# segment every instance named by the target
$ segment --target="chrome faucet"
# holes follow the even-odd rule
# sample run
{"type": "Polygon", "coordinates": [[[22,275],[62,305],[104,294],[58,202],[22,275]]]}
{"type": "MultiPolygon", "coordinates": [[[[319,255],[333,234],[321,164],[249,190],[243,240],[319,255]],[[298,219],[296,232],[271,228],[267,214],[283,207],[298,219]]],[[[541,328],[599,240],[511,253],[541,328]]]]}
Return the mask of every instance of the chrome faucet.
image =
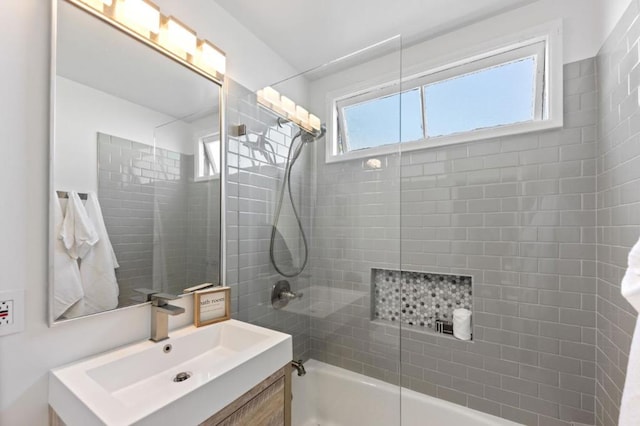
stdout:
{"type": "Polygon", "coordinates": [[[178,298],[179,296],[165,293],[156,293],[150,295],[152,306],[151,329],[151,335],[150,340],[157,342],[164,340],[168,338],[168,315],[174,316],[185,312],[184,308],[168,304],[168,300],[173,300],[178,298]]]}

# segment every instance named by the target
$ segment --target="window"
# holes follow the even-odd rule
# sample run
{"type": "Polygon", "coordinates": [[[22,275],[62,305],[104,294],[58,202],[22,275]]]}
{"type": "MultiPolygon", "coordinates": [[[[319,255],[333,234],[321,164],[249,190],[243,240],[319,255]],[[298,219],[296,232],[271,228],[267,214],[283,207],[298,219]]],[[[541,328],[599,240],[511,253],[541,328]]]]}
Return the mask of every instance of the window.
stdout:
{"type": "Polygon", "coordinates": [[[428,124],[427,137],[435,137],[534,120],[541,111],[536,111],[536,104],[541,106],[542,96],[536,89],[536,80],[539,62],[536,56],[531,56],[442,81],[434,82],[423,87],[425,111],[425,119],[428,124]]]}
{"type": "Polygon", "coordinates": [[[345,152],[395,143],[399,140],[403,142],[421,139],[424,131],[422,121],[421,94],[419,88],[409,91],[381,96],[371,100],[344,106],[343,113],[344,133],[342,134],[345,152]],[[402,112],[402,120],[400,120],[400,112],[402,112]]]}
{"type": "Polygon", "coordinates": [[[558,127],[562,125],[562,61],[561,52],[551,44],[561,42],[559,25],[555,25],[556,33],[537,37],[426,72],[397,82],[334,98],[333,107],[334,142],[328,145],[327,162],[397,152],[399,142],[404,150],[411,150],[558,127]]]}
{"type": "Polygon", "coordinates": [[[220,143],[219,134],[216,133],[199,138],[197,142],[195,160],[195,181],[209,180],[218,177],[220,172],[220,143]]]}

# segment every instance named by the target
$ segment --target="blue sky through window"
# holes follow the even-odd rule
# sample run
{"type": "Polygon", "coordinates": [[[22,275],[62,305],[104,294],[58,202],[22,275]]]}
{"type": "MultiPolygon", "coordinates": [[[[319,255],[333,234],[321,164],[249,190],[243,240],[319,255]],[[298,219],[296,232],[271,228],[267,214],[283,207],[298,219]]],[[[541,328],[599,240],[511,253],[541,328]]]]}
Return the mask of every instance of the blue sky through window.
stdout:
{"type": "Polygon", "coordinates": [[[343,111],[348,150],[352,151],[385,145],[419,140],[425,138],[423,115],[426,122],[426,138],[435,137],[534,120],[535,106],[535,84],[537,68],[536,58],[533,56],[425,85],[422,89],[424,96],[424,110],[420,97],[420,87],[406,91],[401,94],[397,93],[346,106],[343,111]]]}
{"type": "Polygon", "coordinates": [[[534,56],[521,60],[424,86],[427,127],[427,136],[432,137],[533,120],[534,116],[534,99],[536,64],[534,56]]]}
{"type": "Polygon", "coordinates": [[[402,142],[417,140],[424,137],[422,121],[422,110],[419,87],[402,93],[402,97],[398,93],[345,107],[344,112],[345,121],[347,125],[346,132],[350,151],[395,143],[400,139],[400,100],[402,104],[402,131],[401,136],[402,142]]]}

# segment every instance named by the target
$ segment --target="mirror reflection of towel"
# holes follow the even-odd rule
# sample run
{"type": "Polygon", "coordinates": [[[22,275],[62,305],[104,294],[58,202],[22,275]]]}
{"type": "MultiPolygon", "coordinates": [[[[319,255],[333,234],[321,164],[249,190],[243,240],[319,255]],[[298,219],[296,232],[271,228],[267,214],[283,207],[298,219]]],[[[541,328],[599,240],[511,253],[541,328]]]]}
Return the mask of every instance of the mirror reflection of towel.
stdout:
{"type": "Polygon", "coordinates": [[[68,199],[60,236],[67,251],[72,258],[76,259],[84,257],[98,241],[99,237],[94,226],[89,218],[77,192],[73,191],[68,192],[68,199]]]}
{"type": "Polygon", "coordinates": [[[54,190],[51,201],[54,216],[53,221],[53,304],[53,315],[54,319],[59,319],[69,308],[80,300],[85,295],[82,287],[80,273],[77,261],[69,254],[64,243],[65,239],[70,242],[73,238],[73,235],[68,233],[71,229],[63,230],[64,217],[59,198],[54,190]]]}
{"type": "Polygon", "coordinates": [[[119,267],[118,263],[107,233],[96,193],[90,192],[87,197],[85,208],[88,219],[93,224],[100,240],[81,258],[80,272],[84,295],[80,301],[69,310],[68,316],[80,316],[117,308],[119,291],[115,273],[115,268],[119,267]]]}
{"type": "MultiPolygon", "coordinates": [[[[632,340],[628,362],[626,379],[621,403],[619,421],[619,426],[630,426],[637,425],[640,417],[640,318],[636,324],[635,331],[632,340]]],[[[631,250],[628,257],[628,267],[622,281],[621,288],[622,295],[626,298],[636,311],[640,311],[640,241],[638,241],[631,250]]]]}

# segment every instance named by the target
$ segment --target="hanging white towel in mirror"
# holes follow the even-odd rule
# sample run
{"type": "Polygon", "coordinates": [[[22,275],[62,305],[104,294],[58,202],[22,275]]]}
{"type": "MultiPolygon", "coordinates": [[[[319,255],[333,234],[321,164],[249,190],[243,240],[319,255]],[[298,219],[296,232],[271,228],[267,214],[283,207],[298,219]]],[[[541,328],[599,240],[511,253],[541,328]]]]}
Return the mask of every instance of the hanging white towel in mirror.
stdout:
{"type": "Polygon", "coordinates": [[[60,236],[65,247],[72,258],[76,259],[84,257],[89,251],[98,241],[99,237],[95,227],[91,222],[77,192],[71,190],[68,194],[68,200],[67,204],[60,236]]]}
{"type": "Polygon", "coordinates": [[[76,316],[85,315],[117,308],[119,291],[115,273],[115,268],[119,267],[117,260],[108,236],[102,213],[96,194],[89,192],[85,207],[87,216],[97,231],[100,240],[81,259],[80,271],[84,295],[82,299],[69,310],[69,315],[76,316]]]}
{"type": "Polygon", "coordinates": [[[69,255],[63,241],[61,233],[64,219],[63,211],[60,203],[60,199],[54,190],[50,200],[54,214],[53,223],[53,313],[54,319],[59,319],[69,308],[80,300],[84,295],[81,283],[80,273],[77,261],[69,255]]]}
{"type": "MultiPolygon", "coordinates": [[[[626,378],[620,409],[619,426],[633,426],[637,425],[640,418],[640,321],[637,321],[629,355],[626,378]]],[[[640,311],[640,241],[638,241],[631,250],[628,257],[628,267],[622,281],[621,288],[622,295],[626,298],[636,311],[640,311]]]]}

